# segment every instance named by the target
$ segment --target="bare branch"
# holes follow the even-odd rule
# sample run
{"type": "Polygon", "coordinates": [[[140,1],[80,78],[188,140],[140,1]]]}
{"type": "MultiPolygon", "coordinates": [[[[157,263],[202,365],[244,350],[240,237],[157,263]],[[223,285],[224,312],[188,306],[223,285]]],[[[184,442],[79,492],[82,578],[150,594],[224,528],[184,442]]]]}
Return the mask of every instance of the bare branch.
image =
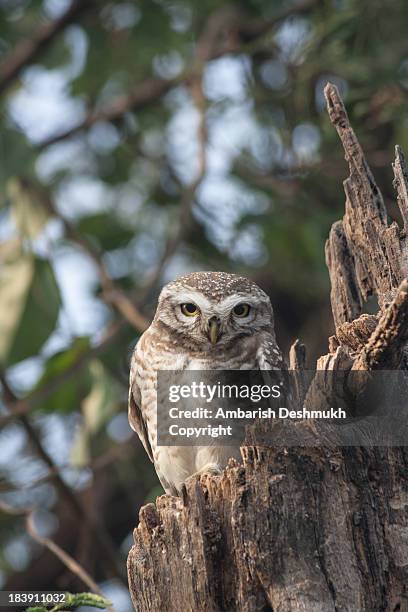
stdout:
{"type": "Polygon", "coordinates": [[[45,383],[32,392],[29,396],[21,399],[17,398],[13,395],[14,399],[8,398],[7,405],[10,413],[0,417],[0,427],[2,427],[15,418],[28,414],[34,408],[49,397],[59,388],[61,384],[69,380],[84,367],[84,366],[91,358],[100,354],[116,339],[119,333],[124,328],[124,320],[112,323],[99,344],[82,353],[75,361],[60,374],[56,375],[52,380],[45,383]]]}
{"type": "Polygon", "coordinates": [[[67,237],[73,242],[79,245],[83,251],[87,253],[91,258],[96,266],[103,291],[103,298],[108,305],[112,305],[138,332],[143,332],[149,325],[148,321],[132,301],[113,280],[110,275],[100,253],[92,245],[56,208],[48,195],[25,178],[21,178],[21,183],[27,190],[35,195],[44,205],[50,215],[59,219],[62,223],[67,237]]]}
{"type": "Polygon", "coordinates": [[[78,562],[59,546],[48,537],[42,537],[35,528],[32,511],[27,515],[26,522],[26,528],[28,533],[35,541],[49,549],[65,566],[69,571],[75,575],[92,591],[102,596],[102,593],[94,580],[82,566],[78,562]]]}
{"type": "Polygon", "coordinates": [[[393,164],[394,178],[394,187],[397,192],[397,200],[403,221],[405,233],[408,233],[408,174],[405,162],[405,158],[399,145],[396,145],[395,150],[396,159],[393,164]]]}
{"type": "Polygon", "coordinates": [[[23,69],[34,61],[42,51],[43,51],[50,45],[57,35],[76,19],[79,15],[92,6],[94,0],[73,0],[66,11],[57,19],[42,26],[32,39],[24,40],[14,48],[11,52],[5,59],[0,69],[0,93],[4,92],[19,75],[23,69]]]}
{"type": "MultiPolygon", "coordinates": [[[[103,556],[104,563],[108,571],[123,581],[124,579],[122,569],[117,561],[115,548],[108,533],[103,528],[100,524],[95,522],[94,518],[88,513],[81,501],[74,492],[65,482],[61,476],[52,458],[45,449],[35,429],[29,420],[25,415],[20,415],[19,419],[27,433],[30,440],[37,454],[50,470],[52,472],[54,481],[59,492],[69,505],[78,517],[78,518],[90,531],[103,556]]],[[[12,407],[17,400],[3,373],[0,372],[0,379],[3,389],[3,396],[5,404],[12,407]]]]}
{"type": "MultiPolygon", "coordinates": [[[[169,90],[178,85],[186,83],[197,76],[197,70],[201,70],[196,55],[191,66],[180,75],[172,79],[159,79],[150,78],[137,85],[135,89],[129,93],[119,97],[104,109],[91,111],[86,118],[75,126],[45,140],[38,145],[39,150],[47,147],[90,127],[100,121],[115,121],[122,117],[126,112],[140,110],[149,104],[157,101],[165,95],[169,90]]],[[[308,12],[319,3],[319,0],[305,0],[285,10],[267,20],[257,20],[250,21],[243,19],[239,23],[237,11],[226,10],[218,11],[216,19],[222,27],[218,29],[217,36],[212,37],[211,52],[206,55],[206,61],[217,58],[230,53],[236,53],[245,50],[245,43],[261,37],[283,20],[293,14],[308,12]],[[222,44],[216,44],[219,32],[226,29],[229,21],[230,28],[222,44]]]]}
{"type": "Polygon", "coordinates": [[[61,141],[83,130],[87,129],[96,123],[102,121],[115,121],[119,119],[128,111],[136,111],[161,98],[171,89],[191,77],[191,73],[176,78],[167,80],[150,78],[138,85],[136,89],[127,94],[120,96],[104,108],[100,110],[94,110],[81,122],[75,126],[50,137],[39,144],[37,148],[41,150],[51,145],[61,141]]]}
{"type": "MultiPolygon", "coordinates": [[[[326,247],[326,260],[329,270],[332,287],[331,297],[334,320],[337,328],[347,321],[351,321],[360,315],[367,298],[373,294],[377,296],[380,308],[385,308],[394,297],[396,288],[408,274],[407,256],[402,256],[407,249],[406,237],[395,222],[389,223],[382,195],[375,181],[354,131],[349,121],[345,107],[337,89],[333,84],[327,83],[324,92],[326,97],[329,116],[337,131],[342,142],[349,167],[350,175],[344,182],[346,198],[345,214],[342,221],[338,221],[333,225],[326,247]]],[[[403,158],[397,151],[397,159],[394,168],[400,204],[403,215],[407,203],[402,204],[405,190],[403,158]]]]}
{"type": "Polygon", "coordinates": [[[0,511],[12,516],[21,517],[26,517],[26,528],[29,535],[37,542],[41,545],[47,548],[64,564],[67,569],[75,575],[92,591],[102,596],[102,594],[97,584],[84,568],[72,557],[58,545],[49,538],[41,536],[36,529],[33,516],[36,509],[32,507],[16,508],[5,502],[0,499],[0,511]]]}
{"type": "Polygon", "coordinates": [[[398,368],[402,357],[402,354],[407,342],[408,332],[408,279],[405,279],[398,288],[395,298],[382,315],[375,330],[372,334],[367,344],[361,352],[353,365],[353,370],[391,369],[398,368]]]}

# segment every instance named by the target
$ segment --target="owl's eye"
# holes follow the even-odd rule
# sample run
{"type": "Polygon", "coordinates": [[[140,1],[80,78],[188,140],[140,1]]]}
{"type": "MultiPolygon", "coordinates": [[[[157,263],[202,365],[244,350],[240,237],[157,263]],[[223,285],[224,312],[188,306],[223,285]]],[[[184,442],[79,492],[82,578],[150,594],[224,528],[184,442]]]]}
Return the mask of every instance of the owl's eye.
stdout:
{"type": "Polygon", "coordinates": [[[249,314],[250,308],[249,304],[243,303],[238,303],[233,309],[233,314],[238,317],[245,317],[249,314]]]}
{"type": "Polygon", "coordinates": [[[199,314],[199,310],[197,306],[193,303],[183,303],[185,304],[181,304],[181,310],[184,315],[187,316],[193,317],[198,315],[199,314]]]}

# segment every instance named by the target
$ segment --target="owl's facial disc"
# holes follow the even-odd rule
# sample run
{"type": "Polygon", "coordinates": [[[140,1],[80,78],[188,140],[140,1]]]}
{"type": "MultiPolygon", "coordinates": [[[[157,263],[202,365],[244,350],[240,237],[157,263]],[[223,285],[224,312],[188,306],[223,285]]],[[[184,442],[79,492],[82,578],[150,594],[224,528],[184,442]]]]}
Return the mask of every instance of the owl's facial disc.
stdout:
{"type": "Polygon", "coordinates": [[[261,329],[267,328],[272,325],[272,312],[269,299],[260,295],[253,295],[249,292],[243,291],[228,295],[222,299],[214,299],[193,287],[179,287],[175,290],[170,286],[163,289],[156,315],[156,319],[164,323],[169,331],[174,331],[178,343],[181,337],[192,341],[204,351],[234,345],[237,340],[250,335],[261,329]]]}

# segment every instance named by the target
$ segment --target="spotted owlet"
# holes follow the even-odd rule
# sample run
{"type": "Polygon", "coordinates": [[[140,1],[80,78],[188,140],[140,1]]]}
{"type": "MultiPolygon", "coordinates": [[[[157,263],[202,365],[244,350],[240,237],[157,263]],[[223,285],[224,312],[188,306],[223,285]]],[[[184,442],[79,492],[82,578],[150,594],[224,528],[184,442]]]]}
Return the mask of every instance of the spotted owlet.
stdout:
{"type": "Polygon", "coordinates": [[[139,436],[167,493],[178,495],[185,480],[194,474],[209,471],[217,473],[222,470],[231,456],[240,459],[240,448],[216,446],[158,446],[156,409],[157,395],[157,371],[162,370],[268,370],[281,368],[282,360],[275,340],[273,313],[269,298],[255,283],[243,277],[222,272],[194,272],[167,284],[161,291],[155,316],[152,323],[138,341],[133,354],[130,371],[129,408],[129,421],[132,428],[139,436]]]}

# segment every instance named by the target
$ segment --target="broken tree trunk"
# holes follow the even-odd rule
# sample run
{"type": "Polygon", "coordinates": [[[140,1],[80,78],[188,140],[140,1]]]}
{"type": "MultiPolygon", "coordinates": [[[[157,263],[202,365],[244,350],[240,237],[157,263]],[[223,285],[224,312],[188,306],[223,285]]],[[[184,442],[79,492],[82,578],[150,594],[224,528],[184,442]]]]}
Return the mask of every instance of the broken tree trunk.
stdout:
{"type": "MultiPolygon", "coordinates": [[[[134,533],[134,545],[128,556],[129,586],[136,611],[227,611],[320,612],[341,611],[360,612],[408,610],[408,447],[313,445],[316,427],[297,422],[308,434],[311,444],[294,447],[267,447],[257,444],[257,425],[248,433],[242,452],[243,466],[232,461],[221,476],[204,476],[199,480],[188,482],[184,499],[164,496],[140,510],[140,523],[134,533]]],[[[406,368],[405,346],[408,336],[408,251],[405,232],[408,219],[408,184],[403,155],[397,146],[394,166],[395,184],[404,227],[389,223],[381,194],[370,171],[336,88],[329,84],[325,91],[330,118],[339,133],[350,169],[350,177],[345,181],[346,211],[343,220],[334,224],[326,247],[326,257],[332,285],[331,300],[337,334],[329,340],[330,353],[318,359],[317,371],[406,368]],[[379,308],[377,316],[362,314],[365,302],[371,294],[377,297],[379,308]]],[[[298,341],[291,349],[290,366],[296,373],[296,396],[306,405],[312,406],[320,390],[321,380],[316,378],[306,394],[304,375],[304,348],[298,341]]]]}

